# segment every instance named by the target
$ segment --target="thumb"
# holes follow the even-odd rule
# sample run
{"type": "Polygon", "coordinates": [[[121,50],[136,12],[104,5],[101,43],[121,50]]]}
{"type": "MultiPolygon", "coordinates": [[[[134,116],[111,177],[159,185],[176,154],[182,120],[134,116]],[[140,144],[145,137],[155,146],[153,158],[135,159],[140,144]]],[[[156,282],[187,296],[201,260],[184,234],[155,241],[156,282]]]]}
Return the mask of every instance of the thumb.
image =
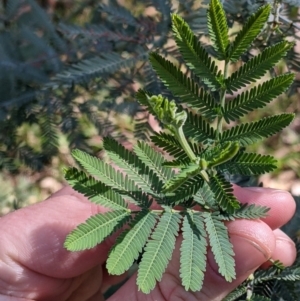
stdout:
{"type": "Polygon", "coordinates": [[[92,249],[83,251],[75,252],[67,251],[64,247],[64,242],[68,233],[69,233],[79,224],[83,222],[92,215],[102,212],[105,212],[105,208],[91,203],[84,197],[69,187],[65,187],[44,201],[11,213],[5,216],[1,220],[1,227],[0,232],[3,243],[0,248],[0,254],[1,258],[11,258],[19,264],[26,267],[30,270],[45,275],[56,278],[68,278],[75,277],[106,261],[108,252],[112,245],[115,238],[111,237],[92,249]]]}

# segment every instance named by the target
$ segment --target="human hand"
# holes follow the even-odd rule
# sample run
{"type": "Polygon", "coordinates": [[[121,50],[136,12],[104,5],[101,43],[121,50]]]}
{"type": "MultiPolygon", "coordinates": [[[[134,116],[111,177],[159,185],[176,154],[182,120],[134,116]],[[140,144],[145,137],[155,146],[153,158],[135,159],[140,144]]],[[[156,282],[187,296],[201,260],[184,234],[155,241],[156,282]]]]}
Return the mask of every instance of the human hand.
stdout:
{"type": "MultiPolygon", "coordinates": [[[[110,248],[113,244],[116,236],[110,237],[93,249],[79,252],[70,252],[62,247],[67,234],[90,216],[106,210],[105,208],[95,205],[69,187],[65,187],[43,202],[16,211],[5,216],[0,219],[0,301],[97,301],[104,300],[102,295],[105,290],[126,278],[126,275],[120,276],[108,276],[105,267],[105,262],[110,248]]],[[[242,188],[234,186],[235,195],[242,203],[257,204],[270,207],[269,216],[262,221],[258,220],[238,220],[228,223],[231,241],[234,246],[237,278],[231,283],[226,282],[217,272],[217,266],[210,251],[208,251],[208,264],[203,287],[201,291],[195,293],[186,291],[182,288],[179,276],[179,249],[181,237],[179,236],[173,256],[161,281],[149,295],[145,295],[137,291],[135,274],[112,296],[107,300],[111,301],[126,300],[139,301],[143,300],[170,301],[182,300],[191,301],[217,301],[221,300],[249,276],[256,269],[271,258],[280,260],[286,265],[291,265],[295,259],[296,253],[294,244],[279,228],[291,218],[295,210],[295,202],[289,193],[277,190],[264,188],[242,188]]]]}

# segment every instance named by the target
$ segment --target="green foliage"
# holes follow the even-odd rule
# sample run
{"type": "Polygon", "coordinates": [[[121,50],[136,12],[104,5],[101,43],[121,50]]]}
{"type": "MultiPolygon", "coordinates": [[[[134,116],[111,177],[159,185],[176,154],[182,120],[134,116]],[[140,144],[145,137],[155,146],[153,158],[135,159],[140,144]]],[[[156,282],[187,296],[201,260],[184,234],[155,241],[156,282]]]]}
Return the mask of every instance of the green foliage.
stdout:
{"type": "Polygon", "coordinates": [[[149,58],[154,70],[156,71],[162,81],[174,95],[178,97],[180,102],[183,102],[192,107],[199,109],[202,115],[208,118],[212,118],[216,117],[215,104],[213,99],[210,94],[205,92],[205,90],[200,88],[198,84],[190,77],[185,74],[177,67],[171,62],[167,60],[161,56],[157,53],[150,53],[149,58]]]}
{"type": "Polygon", "coordinates": [[[226,104],[224,108],[223,113],[224,118],[228,123],[237,119],[252,110],[263,107],[269,102],[277,95],[279,95],[283,92],[290,86],[294,79],[294,74],[286,74],[284,75],[270,79],[262,84],[252,88],[248,91],[243,92],[236,97],[235,101],[232,101],[226,104]]]}
{"type": "Polygon", "coordinates": [[[299,281],[300,277],[299,262],[299,258],[300,246],[299,241],[296,241],[296,245],[298,256],[294,265],[286,268],[279,261],[275,261],[271,267],[267,269],[259,269],[237,288],[222,300],[225,301],[238,300],[242,301],[247,300],[282,300],[286,301],[291,300],[299,300],[299,281]]]}
{"type": "Polygon", "coordinates": [[[130,210],[116,210],[112,212],[108,212],[104,214],[100,213],[96,215],[91,217],[87,220],[85,224],[80,224],[77,228],[73,230],[66,240],[66,244],[70,250],[77,251],[88,249],[92,248],[103,241],[107,237],[127,222],[130,216],[130,210]]]}
{"type": "Polygon", "coordinates": [[[145,248],[145,252],[142,258],[138,272],[137,283],[139,290],[145,293],[149,293],[156,286],[156,281],[160,281],[170,259],[171,259],[172,253],[175,247],[175,241],[178,234],[181,217],[179,213],[166,210],[162,215],[156,227],[147,243],[145,248]]]}
{"type": "Polygon", "coordinates": [[[187,65],[207,86],[213,90],[220,88],[221,72],[216,64],[209,55],[205,49],[201,44],[198,38],[191,30],[187,23],[181,18],[177,15],[172,15],[173,27],[173,31],[175,36],[175,40],[184,59],[187,63],[187,65]]]}
{"type": "Polygon", "coordinates": [[[230,174],[250,175],[261,174],[266,173],[276,168],[276,160],[271,156],[266,155],[266,156],[254,153],[243,153],[241,152],[231,160],[218,167],[222,169],[222,170],[226,169],[230,174]]]}
{"type": "Polygon", "coordinates": [[[212,251],[214,255],[216,261],[219,267],[219,272],[227,281],[231,282],[235,277],[235,265],[233,255],[234,257],[233,247],[229,241],[229,238],[227,229],[223,222],[219,218],[218,214],[207,213],[205,218],[205,222],[206,228],[208,234],[210,246],[212,246],[212,251]]]}
{"type": "MultiPolygon", "coordinates": [[[[291,84],[294,76],[290,74],[279,75],[255,86],[257,79],[261,79],[266,73],[266,67],[274,66],[290,47],[290,43],[280,43],[269,47],[265,53],[256,55],[251,62],[240,67],[242,71],[228,77],[229,68],[248,48],[258,34],[262,31],[270,13],[270,5],[264,6],[251,16],[233,40],[229,42],[228,27],[224,11],[219,1],[212,0],[208,8],[207,19],[212,45],[216,52],[214,58],[198,39],[188,24],[177,14],[172,15],[172,26],[175,40],[184,61],[187,72],[183,72],[182,66],[176,66],[157,53],[150,53],[150,61],[158,75],[177,99],[143,90],[138,91],[136,98],[151,114],[155,115],[165,128],[165,132],[156,133],[151,138],[152,144],[139,141],[131,152],[111,138],[103,138],[103,148],[108,157],[108,163],[79,150],[73,150],[72,155],[91,177],[73,167],[66,171],[66,178],[70,185],[90,198],[92,202],[108,207],[110,211],[90,217],[86,222],[80,225],[67,236],[65,246],[70,252],[92,247],[103,241],[106,237],[126,224],[111,250],[107,263],[108,272],[116,275],[123,274],[142,253],[138,270],[137,283],[138,289],[148,294],[162,278],[172,256],[177,236],[182,232],[182,240],[180,248],[180,276],[185,290],[200,291],[206,269],[206,246],[211,248],[220,274],[228,281],[235,279],[235,265],[233,249],[225,222],[239,218],[256,219],[266,216],[269,209],[265,207],[243,204],[234,196],[232,184],[228,179],[236,174],[253,176],[276,169],[276,160],[271,156],[245,152],[245,146],[278,132],[293,120],[294,115],[288,113],[269,117],[250,123],[234,124],[229,130],[225,128],[226,122],[239,120],[241,116],[262,107],[285,91],[291,84]],[[249,92],[240,92],[231,100],[226,96],[242,83],[248,88],[253,85],[249,92]],[[224,69],[220,68],[220,60],[225,62],[224,69]],[[266,58],[266,53],[273,54],[273,58],[266,58]],[[157,206],[151,207],[154,200],[157,206]],[[258,73],[253,75],[255,67],[258,73]]],[[[283,281],[298,280],[297,271],[285,275],[279,263],[275,263],[267,275],[268,281],[276,274],[283,281]]],[[[245,293],[243,288],[231,295],[230,300],[245,293]]],[[[263,274],[256,274],[256,281],[266,281],[263,274]]],[[[262,300],[260,296],[253,293],[252,300],[262,300]]]]}
{"type": "Polygon", "coordinates": [[[140,159],[141,161],[146,162],[146,166],[148,166],[150,170],[153,170],[161,181],[165,181],[170,178],[174,177],[174,172],[170,169],[163,166],[167,162],[164,158],[162,154],[156,152],[146,143],[142,141],[138,141],[134,148],[136,154],[140,159]]]}
{"type": "MultiPolygon", "coordinates": [[[[168,95],[173,94],[177,101],[198,109],[202,116],[210,120],[216,118],[220,109],[214,101],[213,93],[207,93],[205,87],[220,89],[221,85],[225,85],[228,93],[232,93],[260,78],[291,49],[285,59],[285,65],[291,72],[300,72],[299,55],[290,42],[281,40],[285,34],[290,39],[296,37],[298,16],[294,15],[294,6],[298,5],[297,0],[274,1],[266,6],[260,7],[270,1],[246,0],[228,0],[223,3],[225,12],[217,1],[213,2],[207,15],[206,10],[209,1],[188,0],[146,1],[125,1],[126,7],[116,1],[93,1],[71,3],[62,1],[50,4],[46,1],[24,0],[6,0],[0,7],[0,126],[0,170],[7,170],[12,173],[21,172],[26,168],[40,171],[51,164],[53,156],[66,163],[65,152],[66,147],[83,149],[91,154],[97,151],[90,134],[104,136],[109,134],[121,142],[127,138],[118,120],[120,113],[128,115],[129,121],[138,116],[139,120],[132,127],[136,138],[145,139],[153,131],[148,123],[149,112],[135,102],[133,98],[136,83],[144,85],[151,93],[168,95]],[[234,62],[240,58],[245,64],[232,66],[236,71],[223,82],[222,65],[218,65],[210,55],[234,62]],[[182,68],[184,62],[170,42],[172,32],[170,25],[172,17],[178,46],[195,76],[188,76],[182,68]],[[232,43],[231,33],[236,31],[236,26],[246,24],[232,43]],[[214,44],[209,46],[199,43],[202,37],[209,37],[214,44]],[[156,7],[156,13],[147,16],[147,7],[156,7]],[[167,52],[173,56],[172,64],[163,58],[167,52]],[[257,48],[261,49],[261,57],[252,55],[257,48]],[[169,64],[169,68],[157,68],[156,64],[169,64]],[[161,78],[170,91],[167,92],[157,75],[161,78]],[[170,17],[175,6],[178,15],[170,17]],[[266,23],[266,17],[271,9],[270,20],[266,23]],[[154,71],[148,62],[149,53],[154,71]],[[29,140],[21,131],[34,138],[29,140]],[[54,13],[47,13],[47,5],[51,5],[48,11],[54,13]],[[151,54],[154,49],[160,53],[151,54]],[[265,25],[261,33],[261,24],[265,25]],[[260,39],[254,39],[260,33],[260,39]],[[197,60],[198,55],[204,60],[197,60]],[[278,42],[278,48],[273,47],[278,42]]],[[[228,113],[227,121],[251,111],[251,104],[247,101],[228,113]]],[[[300,82],[295,81],[289,95],[296,94],[300,82]]]]}
{"type": "Polygon", "coordinates": [[[137,260],[151,232],[155,225],[156,220],[156,216],[150,212],[145,210],[136,215],[135,218],[130,225],[130,230],[125,231],[119,236],[118,241],[114,248],[111,251],[106,265],[108,270],[113,274],[117,275],[121,275],[130,268],[135,260],[137,260]]]}
{"type": "Polygon", "coordinates": [[[77,190],[84,194],[92,202],[97,204],[101,204],[106,207],[113,210],[119,210],[126,209],[127,205],[124,201],[119,194],[112,190],[102,182],[97,181],[92,177],[88,177],[83,171],[79,171],[75,168],[66,170],[65,176],[66,180],[77,190]]]}
{"type": "Polygon", "coordinates": [[[234,42],[230,45],[227,57],[230,61],[234,62],[238,60],[240,57],[249,47],[258,34],[260,33],[268,19],[271,9],[270,5],[266,5],[259,8],[256,13],[250,16],[247,21],[242,30],[236,35],[234,42]]]}
{"type": "Polygon", "coordinates": [[[229,129],[224,131],[221,135],[220,141],[222,142],[235,140],[239,141],[240,146],[246,146],[254,143],[260,140],[265,137],[268,137],[272,135],[281,130],[289,124],[290,124],[294,117],[293,115],[289,114],[282,114],[280,115],[275,115],[270,117],[266,117],[258,121],[253,122],[249,123],[244,123],[233,127],[229,129]]]}
{"type": "Polygon", "coordinates": [[[267,73],[282,57],[286,55],[287,51],[288,51],[292,48],[294,44],[287,41],[281,41],[274,46],[265,48],[259,55],[252,57],[249,61],[242,65],[239,69],[229,76],[226,80],[226,88],[230,91],[237,91],[241,88],[246,86],[252,82],[256,79],[259,79],[267,73]]]}
{"type": "Polygon", "coordinates": [[[210,38],[212,43],[212,45],[217,53],[218,58],[221,60],[225,60],[227,57],[227,49],[229,45],[229,41],[228,28],[227,22],[224,9],[223,9],[221,4],[218,0],[214,0],[210,2],[210,8],[207,12],[208,29],[210,38]]]}
{"type": "Polygon", "coordinates": [[[219,216],[223,219],[221,220],[233,220],[238,218],[251,219],[256,219],[262,216],[266,216],[268,211],[269,211],[269,208],[262,206],[254,205],[242,204],[239,209],[236,210],[232,215],[224,214],[223,214],[219,216]]]}
{"type": "Polygon", "coordinates": [[[222,174],[215,174],[217,175],[211,177],[211,183],[209,184],[212,191],[214,192],[215,198],[219,205],[222,210],[231,214],[235,212],[235,210],[240,208],[239,202],[238,201],[233,194],[233,190],[231,185],[232,184],[227,181],[226,180],[222,174]]]}
{"type": "MultiPolygon", "coordinates": [[[[21,172],[25,167],[40,171],[51,164],[53,156],[66,163],[65,148],[81,148],[92,154],[95,150],[89,130],[93,130],[94,136],[111,134],[119,141],[124,141],[124,132],[119,132],[120,122],[113,117],[125,113],[130,121],[138,114],[142,116],[135,130],[137,136],[145,138],[150,130],[147,120],[147,112],[137,105],[133,98],[135,90],[134,83],[138,81],[156,92],[160,91],[161,85],[147,61],[150,51],[159,47],[162,53],[168,48],[168,43],[171,33],[169,24],[172,5],[171,1],[138,1],[137,5],[127,9],[116,1],[107,1],[105,5],[100,1],[89,1],[83,5],[82,0],[75,3],[51,3],[54,14],[47,13],[35,0],[6,0],[0,7],[0,157],[0,170],[8,170],[12,172],[21,172]],[[156,7],[157,13],[153,15],[143,14],[148,6],[156,7]],[[19,131],[28,132],[34,142],[28,141],[19,131]],[[62,139],[66,141],[65,145],[61,145],[62,139]],[[117,103],[116,98],[122,100],[117,103]]],[[[179,14],[187,15],[186,9],[194,7],[196,0],[188,3],[188,7],[179,7],[179,14]]],[[[190,23],[199,24],[198,16],[189,11],[190,23]]]]}
{"type": "Polygon", "coordinates": [[[204,221],[202,215],[196,213],[189,209],[183,219],[182,231],[183,241],[181,245],[180,270],[182,280],[182,284],[186,290],[197,291],[201,289],[203,282],[204,277],[204,273],[206,269],[206,262],[205,257],[207,250],[207,246],[206,233],[204,225],[204,221]]]}

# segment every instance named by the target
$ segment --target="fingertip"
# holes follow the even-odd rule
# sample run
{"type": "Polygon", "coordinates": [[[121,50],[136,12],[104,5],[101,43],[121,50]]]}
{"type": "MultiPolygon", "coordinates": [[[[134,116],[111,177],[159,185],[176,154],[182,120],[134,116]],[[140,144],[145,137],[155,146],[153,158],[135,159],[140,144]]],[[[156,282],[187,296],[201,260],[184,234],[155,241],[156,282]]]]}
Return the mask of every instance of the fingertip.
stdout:
{"type": "Polygon", "coordinates": [[[274,232],[276,240],[276,248],[274,252],[273,251],[272,259],[277,260],[278,260],[283,263],[284,266],[291,266],[294,262],[296,258],[297,254],[297,250],[296,249],[295,244],[285,233],[278,229],[273,231],[274,232]]]}

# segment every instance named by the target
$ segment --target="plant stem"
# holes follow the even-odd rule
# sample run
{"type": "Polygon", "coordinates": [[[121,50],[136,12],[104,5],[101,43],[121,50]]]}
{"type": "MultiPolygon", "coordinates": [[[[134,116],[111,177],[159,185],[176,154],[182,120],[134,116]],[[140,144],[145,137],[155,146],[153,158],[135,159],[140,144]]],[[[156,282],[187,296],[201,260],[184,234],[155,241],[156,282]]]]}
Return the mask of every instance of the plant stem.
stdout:
{"type": "MultiPolygon", "coordinates": [[[[159,215],[165,212],[165,210],[163,209],[160,210],[158,209],[154,210],[150,210],[148,211],[154,214],[159,215]]],[[[176,213],[182,213],[186,211],[186,210],[183,209],[183,210],[172,209],[171,212],[176,213]]],[[[203,211],[204,210],[199,210],[189,209],[190,212],[195,213],[202,213],[203,211]]]]}
{"type": "MultiPolygon", "coordinates": [[[[224,108],[225,104],[226,96],[226,89],[225,87],[221,89],[220,96],[221,101],[220,102],[221,108],[224,108]]],[[[224,117],[220,116],[218,118],[217,130],[217,134],[216,137],[218,137],[222,132],[223,118],[224,117]]],[[[224,76],[224,80],[226,80],[228,72],[229,62],[225,61],[224,71],[223,76],[224,76]]]]}
{"type": "Polygon", "coordinates": [[[192,150],[189,145],[187,141],[183,132],[182,126],[178,127],[173,127],[174,131],[174,133],[176,137],[180,143],[182,147],[188,156],[192,161],[196,161],[197,158],[192,150]]]}

